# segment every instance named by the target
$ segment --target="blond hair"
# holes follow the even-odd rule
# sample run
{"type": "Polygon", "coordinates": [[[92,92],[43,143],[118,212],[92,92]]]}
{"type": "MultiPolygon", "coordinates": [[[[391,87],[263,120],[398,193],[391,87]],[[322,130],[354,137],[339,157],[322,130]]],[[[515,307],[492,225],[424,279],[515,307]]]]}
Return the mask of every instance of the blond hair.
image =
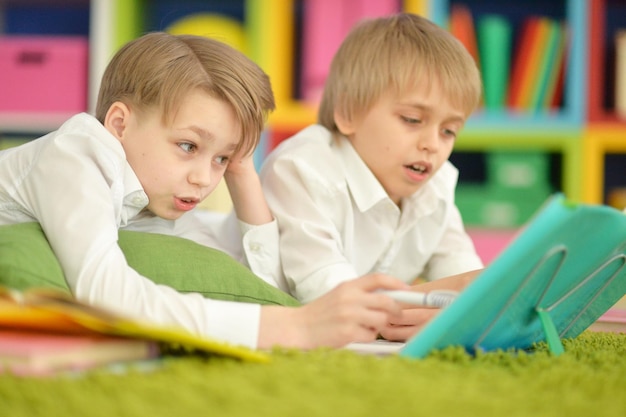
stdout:
{"type": "Polygon", "coordinates": [[[96,107],[96,118],[102,123],[109,108],[114,102],[119,101],[133,107],[139,112],[153,107],[162,111],[162,119],[165,124],[169,124],[183,99],[191,90],[199,88],[212,96],[228,103],[232,106],[239,124],[241,139],[238,147],[245,152],[251,152],[257,145],[268,114],[276,107],[269,79],[261,69],[243,54],[221,42],[205,37],[189,35],[173,35],[161,32],[153,32],[142,36],[124,45],[114,56],[105,70],[102,80],[96,107]]]}
{"type": "Polygon", "coordinates": [[[436,82],[451,104],[463,110],[467,117],[474,111],[480,100],[482,86],[479,71],[474,60],[462,44],[447,31],[423,17],[406,13],[400,13],[395,15],[362,21],[354,27],[342,43],[332,61],[329,74],[325,84],[318,114],[318,123],[338,134],[338,128],[335,122],[335,111],[349,121],[367,112],[383,94],[389,92],[399,94],[425,81],[429,85],[436,82]]]}

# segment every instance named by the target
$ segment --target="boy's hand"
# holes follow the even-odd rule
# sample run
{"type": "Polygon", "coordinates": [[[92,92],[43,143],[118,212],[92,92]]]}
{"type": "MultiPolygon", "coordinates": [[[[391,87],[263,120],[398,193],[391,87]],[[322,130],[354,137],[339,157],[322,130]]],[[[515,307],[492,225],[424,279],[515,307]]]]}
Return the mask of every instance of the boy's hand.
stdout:
{"type": "Polygon", "coordinates": [[[227,181],[234,180],[238,178],[242,178],[244,176],[253,175],[257,176],[256,170],[254,164],[253,154],[249,154],[245,155],[240,152],[232,156],[229,162],[224,175],[227,181]]]}
{"type": "Polygon", "coordinates": [[[254,165],[253,154],[243,154],[239,153],[232,156],[224,174],[224,178],[230,194],[234,209],[238,219],[248,224],[255,225],[260,225],[268,223],[272,221],[273,217],[267,205],[262,189],[258,174],[254,165]]]}
{"type": "MultiPolygon", "coordinates": [[[[442,309],[434,308],[418,308],[403,303],[402,315],[398,318],[392,319],[386,327],[380,331],[380,335],[384,338],[391,341],[405,341],[413,336],[418,332],[439,313],[442,309]]],[[[435,290],[446,290],[461,291],[483,270],[480,269],[428,282],[416,284],[411,287],[412,290],[420,292],[427,292],[435,290]]]]}
{"type": "Polygon", "coordinates": [[[410,307],[402,310],[402,315],[398,318],[392,318],[385,328],[381,329],[380,334],[384,339],[391,341],[399,341],[403,342],[409,339],[422,329],[436,315],[442,310],[437,308],[420,308],[410,307]]]}
{"type": "Polygon", "coordinates": [[[352,342],[367,342],[374,341],[380,332],[387,327],[389,322],[401,318],[401,306],[389,297],[375,291],[380,289],[399,290],[407,290],[407,285],[397,279],[381,274],[372,274],[342,284],[323,296],[299,308],[278,310],[272,310],[280,315],[289,314],[283,321],[288,323],[266,332],[271,325],[270,316],[266,316],[267,308],[262,313],[261,333],[259,337],[259,347],[271,347],[273,338],[280,345],[308,349],[319,347],[342,347],[352,342]]]}

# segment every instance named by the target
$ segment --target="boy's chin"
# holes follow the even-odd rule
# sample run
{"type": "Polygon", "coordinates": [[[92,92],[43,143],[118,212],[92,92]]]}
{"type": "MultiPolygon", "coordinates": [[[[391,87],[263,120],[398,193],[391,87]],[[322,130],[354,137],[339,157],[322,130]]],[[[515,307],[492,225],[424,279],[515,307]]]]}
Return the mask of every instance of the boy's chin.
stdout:
{"type": "Polygon", "coordinates": [[[148,212],[149,211],[155,216],[165,220],[176,220],[180,218],[185,212],[169,209],[171,210],[167,210],[163,209],[161,210],[148,208],[148,212]]]}
{"type": "Polygon", "coordinates": [[[387,190],[387,194],[390,198],[396,205],[400,205],[403,199],[412,197],[413,195],[421,189],[421,186],[417,187],[416,187],[409,190],[404,190],[401,192],[390,194],[387,190]]]}

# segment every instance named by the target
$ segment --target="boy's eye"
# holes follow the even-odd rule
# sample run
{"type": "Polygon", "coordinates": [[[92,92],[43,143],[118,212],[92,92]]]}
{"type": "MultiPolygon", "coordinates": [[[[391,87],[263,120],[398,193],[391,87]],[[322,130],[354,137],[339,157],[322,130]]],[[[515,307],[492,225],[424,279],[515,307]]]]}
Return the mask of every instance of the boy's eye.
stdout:
{"type": "Polygon", "coordinates": [[[443,135],[448,138],[452,138],[452,139],[456,138],[457,134],[456,131],[449,129],[443,129],[443,135]]]}
{"type": "Polygon", "coordinates": [[[177,145],[184,151],[188,153],[192,153],[193,152],[197,149],[196,145],[192,144],[193,143],[182,142],[177,145]]]}
{"type": "Polygon", "coordinates": [[[229,160],[229,157],[227,156],[219,156],[215,158],[216,163],[219,165],[224,165],[228,164],[229,160]]]}
{"type": "Polygon", "coordinates": [[[401,116],[401,119],[405,122],[411,124],[417,124],[421,122],[421,119],[412,117],[405,116],[401,116]]]}

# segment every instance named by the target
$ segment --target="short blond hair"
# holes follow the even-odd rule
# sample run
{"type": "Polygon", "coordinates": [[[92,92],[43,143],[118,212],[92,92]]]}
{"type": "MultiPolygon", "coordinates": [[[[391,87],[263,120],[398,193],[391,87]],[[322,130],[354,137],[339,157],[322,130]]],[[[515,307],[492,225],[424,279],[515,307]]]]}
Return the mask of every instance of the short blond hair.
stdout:
{"type": "Polygon", "coordinates": [[[441,90],[451,103],[464,111],[467,118],[474,110],[480,101],[482,89],[480,74],[475,61],[462,44],[449,32],[423,17],[407,13],[400,13],[395,15],[362,21],[353,28],[343,42],[334,57],[325,84],[318,114],[318,122],[335,133],[339,132],[334,116],[336,112],[349,121],[367,112],[383,94],[390,92],[398,94],[425,81],[429,83],[438,82],[441,90]]]}
{"type": "Polygon", "coordinates": [[[127,43],[114,56],[105,70],[102,80],[96,107],[96,118],[102,123],[109,108],[115,101],[120,101],[141,111],[157,107],[162,113],[163,123],[169,124],[183,99],[190,91],[199,88],[213,97],[223,100],[231,105],[238,121],[241,137],[239,148],[245,152],[250,152],[257,146],[268,115],[275,107],[273,94],[268,76],[254,63],[244,55],[226,44],[206,37],[187,35],[174,35],[161,32],[149,33],[127,43]]]}

